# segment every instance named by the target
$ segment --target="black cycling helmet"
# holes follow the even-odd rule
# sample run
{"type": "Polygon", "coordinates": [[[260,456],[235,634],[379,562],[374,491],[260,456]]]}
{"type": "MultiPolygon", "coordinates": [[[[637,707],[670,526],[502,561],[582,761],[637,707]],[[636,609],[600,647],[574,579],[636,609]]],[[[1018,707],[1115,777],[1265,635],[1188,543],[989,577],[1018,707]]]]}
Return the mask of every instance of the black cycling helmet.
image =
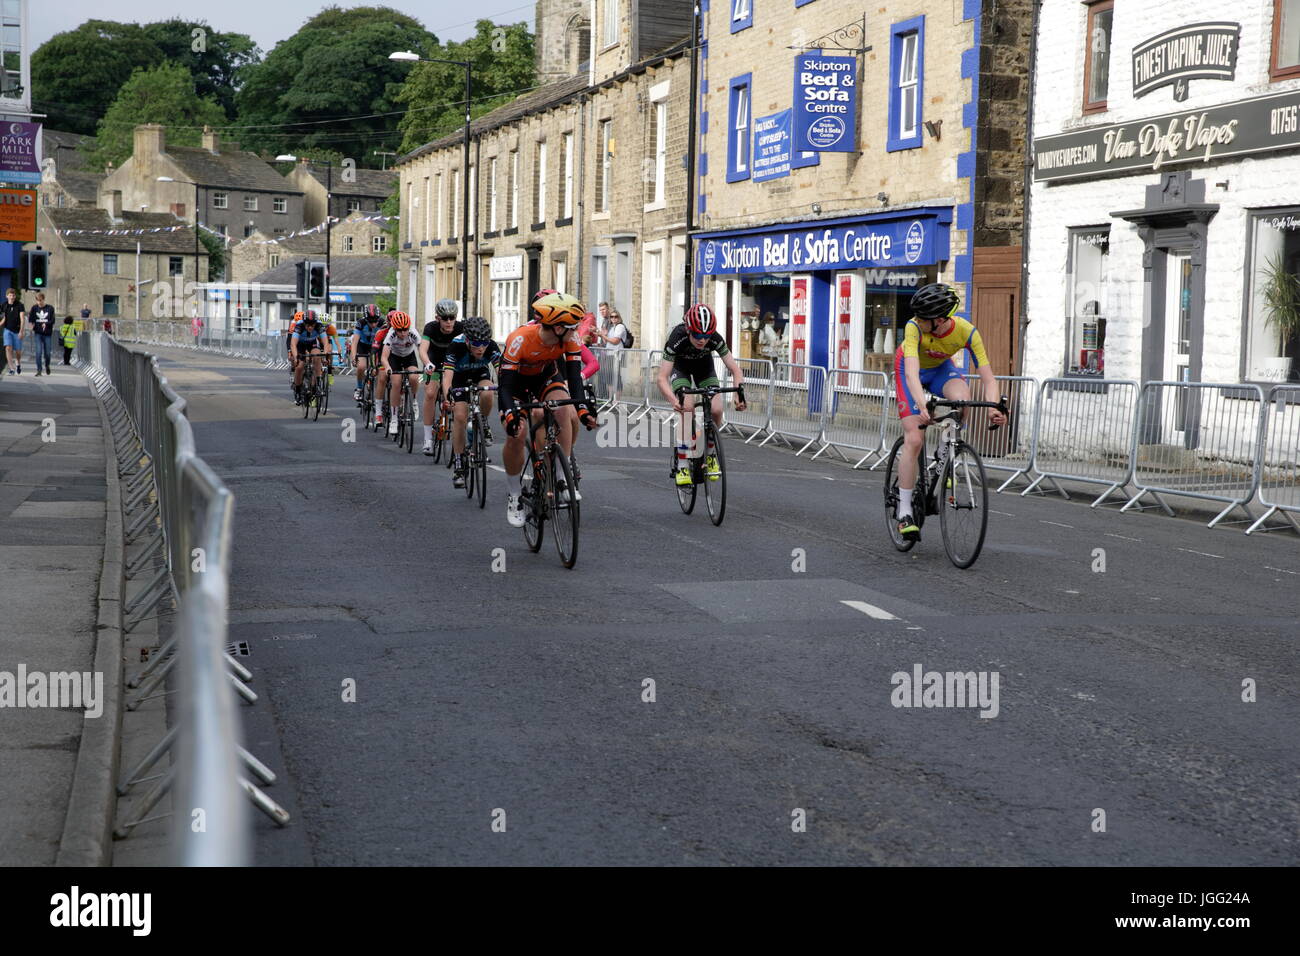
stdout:
{"type": "Polygon", "coordinates": [[[482,317],[471,317],[465,320],[463,332],[467,343],[491,341],[492,336],[491,329],[486,319],[482,317]]]}
{"type": "Polygon", "coordinates": [[[366,321],[371,322],[378,321],[380,316],[377,306],[373,304],[368,304],[365,308],[363,317],[366,321]]]}
{"type": "Polygon", "coordinates": [[[959,304],[960,300],[954,289],[943,283],[933,283],[923,286],[915,292],[910,301],[910,309],[915,317],[927,319],[937,319],[950,316],[959,304]]]}
{"type": "Polygon", "coordinates": [[[435,310],[436,316],[440,319],[455,318],[458,312],[458,307],[456,302],[449,298],[443,298],[438,300],[435,306],[435,310]]]}
{"type": "Polygon", "coordinates": [[[319,318],[317,312],[314,310],[308,310],[304,315],[304,322],[309,323],[319,323],[319,318]]]}

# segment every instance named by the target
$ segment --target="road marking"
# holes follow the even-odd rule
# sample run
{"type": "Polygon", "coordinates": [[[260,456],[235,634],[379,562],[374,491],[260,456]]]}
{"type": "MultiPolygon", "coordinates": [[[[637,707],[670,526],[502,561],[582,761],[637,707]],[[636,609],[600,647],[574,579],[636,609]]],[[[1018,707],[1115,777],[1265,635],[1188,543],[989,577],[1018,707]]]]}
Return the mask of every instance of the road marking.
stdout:
{"type": "Polygon", "coordinates": [[[1081,592],[1077,590],[1073,590],[1065,589],[1063,593],[1074,594],[1080,594],[1081,592]]]}
{"type": "Polygon", "coordinates": [[[1122,539],[1136,542],[1141,543],[1141,539],[1138,539],[1122,535],[1111,533],[1103,533],[1107,536],[1114,537],[1122,539]]]}
{"type": "Polygon", "coordinates": [[[898,620],[895,616],[880,608],[865,602],[849,600],[842,600],[841,603],[860,611],[875,619],[882,620],[898,620]]]}
{"type": "Polygon", "coordinates": [[[1015,517],[1015,515],[1010,513],[1003,512],[992,509],[988,509],[991,513],[996,514],[1007,517],[1015,517]]]}
{"type": "Polygon", "coordinates": [[[907,626],[907,628],[905,629],[912,630],[923,630],[924,628],[920,626],[907,626]]]}
{"type": "Polygon", "coordinates": [[[1268,566],[1265,566],[1267,570],[1271,570],[1289,574],[1296,575],[1300,574],[1300,572],[1268,566]]]}
{"type": "Polygon", "coordinates": [[[1204,556],[1221,559],[1224,556],[1182,548],[1177,548],[1177,550],[1204,556]]]}
{"type": "Polygon", "coordinates": [[[1073,529],[1073,526],[1070,525],[1052,521],[1048,521],[1043,519],[1039,519],[1040,523],[1044,523],[1069,529],[1073,529]]]}
{"type": "Polygon", "coordinates": [[[504,468],[500,466],[493,464],[489,464],[488,467],[492,469],[502,473],[506,473],[504,468]]]}

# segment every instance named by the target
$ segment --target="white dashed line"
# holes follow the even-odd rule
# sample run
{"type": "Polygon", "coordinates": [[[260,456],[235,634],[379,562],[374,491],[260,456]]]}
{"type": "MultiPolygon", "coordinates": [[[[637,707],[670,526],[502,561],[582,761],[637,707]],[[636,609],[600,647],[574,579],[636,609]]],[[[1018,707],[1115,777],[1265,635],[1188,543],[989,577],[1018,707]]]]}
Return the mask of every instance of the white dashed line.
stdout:
{"type": "Polygon", "coordinates": [[[1138,539],[1122,535],[1111,533],[1103,533],[1107,536],[1114,537],[1122,539],[1136,542],[1141,543],[1141,539],[1138,539]]]}
{"type": "Polygon", "coordinates": [[[1277,571],[1282,573],[1286,573],[1294,575],[1300,575],[1300,572],[1268,566],[1265,566],[1267,570],[1277,571]]]}
{"type": "Polygon", "coordinates": [[[502,467],[494,464],[489,464],[488,467],[504,474],[506,470],[502,467]]]}
{"type": "Polygon", "coordinates": [[[1014,514],[998,511],[994,509],[988,509],[990,513],[995,514],[1002,516],[1009,517],[1015,517],[1014,514]]]}
{"type": "Polygon", "coordinates": [[[875,619],[882,620],[898,620],[895,616],[880,608],[862,601],[842,600],[841,603],[860,611],[875,619]]]}
{"type": "Polygon", "coordinates": [[[1177,550],[1184,552],[1220,559],[1224,556],[1182,548],[1177,548],[1177,550]]]}
{"type": "Polygon", "coordinates": [[[1070,525],[1052,521],[1048,521],[1044,519],[1039,519],[1041,524],[1043,523],[1069,529],[1074,529],[1074,526],[1070,526],[1070,525]]]}

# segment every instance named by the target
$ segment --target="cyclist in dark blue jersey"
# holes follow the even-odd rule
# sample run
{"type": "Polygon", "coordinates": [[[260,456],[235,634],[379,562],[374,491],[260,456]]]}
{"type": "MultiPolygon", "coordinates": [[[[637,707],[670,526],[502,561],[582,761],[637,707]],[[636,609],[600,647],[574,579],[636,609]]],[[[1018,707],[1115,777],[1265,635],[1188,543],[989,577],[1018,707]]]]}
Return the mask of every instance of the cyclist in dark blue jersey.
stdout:
{"type": "Polygon", "coordinates": [[[356,386],[353,400],[361,400],[364,378],[370,355],[372,354],[375,336],[380,324],[380,315],[377,306],[370,304],[365,309],[349,340],[349,358],[356,370],[356,386]]]}
{"type": "MultiPolygon", "coordinates": [[[[464,322],[464,331],[450,343],[443,361],[441,379],[444,411],[452,411],[453,406],[449,398],[452,389],[490,384],[492,370],[500,370],[501,350],[491,336],[490,326],[483,317],[471,317],[464,322]]],[[[466,432],[469,410],[466,396],[456,398],[454,406],[453,439],[454,462],[453,469],[453,483],[456,488],[464,488],[466,467],[465,458],[466,432]]],[[[493,392],[480,392],[478,398],[483,419],[484,437],[486,443],[491,444],[491,432],[486,423],[493,406],[493,392]]]]}

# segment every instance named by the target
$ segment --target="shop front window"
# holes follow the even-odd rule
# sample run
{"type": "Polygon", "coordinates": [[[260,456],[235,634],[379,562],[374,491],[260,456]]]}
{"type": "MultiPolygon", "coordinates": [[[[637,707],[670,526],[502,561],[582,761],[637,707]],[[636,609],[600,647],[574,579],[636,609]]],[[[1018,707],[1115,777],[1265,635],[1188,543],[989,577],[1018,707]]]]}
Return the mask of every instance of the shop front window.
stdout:
{"type": "Polygon", "coordinates": [[[1109,260],[1109,227],[1075,230],[1071,234],[1067,347],[1065,367],[1069,374],[1101,376],[1105,369],[1105,343],[1109,297],[1107,291],[1109,260]]]}
{"type": "Polygon", "coordinates": [[[912,316],[910,309],[911,296],[923,285],[937,281],[938,273],[936,265],[910,269],[868,269],[860,271],[863,278],[863,354],[861,368],[868,371],[892,371],[895,349],[901,341],[903,327],[912,316]]]}
{"type": "Polygon", "coordinates": [[[1300,381],[1300,207],[1255,212],[1251,218],[1251,260],[1249,273],[1251,285],[1245,340],[1245,381],[1275,384],[1300,381]]]}

